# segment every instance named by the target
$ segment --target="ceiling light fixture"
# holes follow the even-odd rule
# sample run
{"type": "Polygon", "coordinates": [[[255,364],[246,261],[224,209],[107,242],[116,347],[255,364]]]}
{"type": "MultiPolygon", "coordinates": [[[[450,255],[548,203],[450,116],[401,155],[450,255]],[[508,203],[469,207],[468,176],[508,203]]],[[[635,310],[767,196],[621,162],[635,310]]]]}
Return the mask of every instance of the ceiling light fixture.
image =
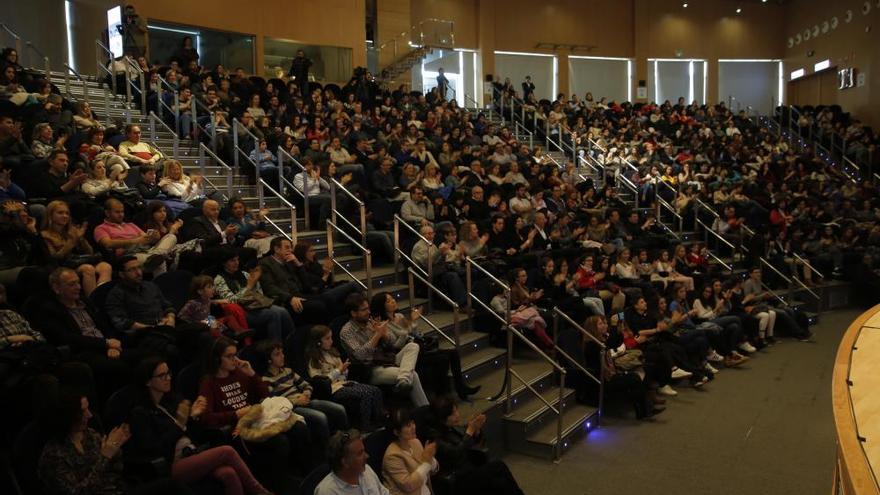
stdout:
{"type": "Polygon", "coordinates": [[[742,8],[737,8],[736,10],[736,14],[740,14],[742,12],[742,8]]]}
{"type": "Polygon", "coordinates": [[[688,7],[688,3],[683,3],[682,6],[683,8],[687,8],[688,7]]]}

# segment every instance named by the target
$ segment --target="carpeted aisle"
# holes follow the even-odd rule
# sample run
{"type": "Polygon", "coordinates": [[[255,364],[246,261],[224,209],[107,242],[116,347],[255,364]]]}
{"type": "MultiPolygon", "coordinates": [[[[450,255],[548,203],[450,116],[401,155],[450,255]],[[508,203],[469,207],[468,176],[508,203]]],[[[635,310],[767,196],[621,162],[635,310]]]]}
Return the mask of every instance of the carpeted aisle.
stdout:
{"type": "Polygon", "coordinates": [[[667,399],[667,410],[652,422],[637,422],[629,410],[623,418],[617,416],[623,408],[616,405],[601,429],[593,431],[565,454],[560,464],[508,453],[505,458],[527,495],[556,494],[723,494],[824,495],[830,492],[835,454],[835,439],[830,398],[830,383],[834,358],[840,338],[860,310],[844,310],[821,315],[814,343],[802,343],[788,339],[763,351],[739,369],[724,369],[701,391],[688,388],[685,382],[676,387],[680,395],[667,399]]]}

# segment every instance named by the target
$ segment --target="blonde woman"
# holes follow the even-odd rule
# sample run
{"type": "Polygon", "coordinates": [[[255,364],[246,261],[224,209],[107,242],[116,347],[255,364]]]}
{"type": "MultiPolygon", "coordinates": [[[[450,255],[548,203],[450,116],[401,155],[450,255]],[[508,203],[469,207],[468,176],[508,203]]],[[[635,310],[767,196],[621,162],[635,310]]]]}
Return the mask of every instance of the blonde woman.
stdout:
{"type": "Polygon", "coordinates": [[[163,176],[158,185],[167,196],[189,203],[197,200],[204,199],[205,195],[202,185],[204,178],[198,175],[188,176],[183,171],[182,164],[176,160],[166,160],[164,166],[163,176]]]}
{"type": "Polygon", "coordinates": [[[78,260],[85,260],[89,258],[96,258],[94,250],[85,237],[87,223],[77,226],[71,225],[70,210],[66,202],[57,200],[49,203],[46,209],[40,234],[47,248],[49,256],[60,265],[66,265],[74,268],[80,277],[84,294],[88,297],[96,287],[112,279],[112,266],[102,261],[94,264],[87,262],[79,263],[78,260]]]}

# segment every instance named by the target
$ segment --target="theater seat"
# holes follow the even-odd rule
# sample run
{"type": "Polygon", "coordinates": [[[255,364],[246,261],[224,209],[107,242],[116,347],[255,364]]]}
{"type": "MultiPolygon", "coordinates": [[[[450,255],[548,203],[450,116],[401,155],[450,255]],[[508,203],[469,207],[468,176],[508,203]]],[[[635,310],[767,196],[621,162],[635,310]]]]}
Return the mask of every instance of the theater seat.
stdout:
{"type": "Polygon", "coordinates": [[[165,297],[174,306],[175,310],[180,310],[187,301],[189,293],[189,289],[193,276],[191,272],[183,270],[177,270],[164,273],[155,278],[154,281],[159,287],[165,297]]]}
{"type": "Polygon", "coordinates": [[[330,472],[329,464],[322,464],[310,472],[302,482],[300,486],[300,495],[313,495],[317,486],[330,472]]]}

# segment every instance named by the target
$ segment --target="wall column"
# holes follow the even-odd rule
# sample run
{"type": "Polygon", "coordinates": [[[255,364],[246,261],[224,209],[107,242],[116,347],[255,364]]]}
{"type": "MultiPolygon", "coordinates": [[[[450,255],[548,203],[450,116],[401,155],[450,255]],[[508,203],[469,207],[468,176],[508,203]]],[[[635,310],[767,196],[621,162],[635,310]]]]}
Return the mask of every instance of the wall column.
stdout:
{"type": "MultiPolygon", "coordinates": [[[[557,84],[557,93],[562,93],[569,96],[570,90],[570,82],[569,80],[570,76],[569,57],[571,50],[562,48],[558,51],[557,56],[558,73],[557,84]]],[[[556,96],[554,93],[554,99],[556,96]]]]}
{"type": "MultiPolygon", "coordinates": [[[[478,0],[478,45],[477,49],[478,59],[478,78],[481,83],[481,87],[485,87],[485,79],[488,74],[495,74],[495,30],[496,0],[478,0]]],[[[480,103],[484,105],[487,101],[491,101],[491,89],[488,96],[481,88],[476,96],[482,98],[480,103]]]]}

